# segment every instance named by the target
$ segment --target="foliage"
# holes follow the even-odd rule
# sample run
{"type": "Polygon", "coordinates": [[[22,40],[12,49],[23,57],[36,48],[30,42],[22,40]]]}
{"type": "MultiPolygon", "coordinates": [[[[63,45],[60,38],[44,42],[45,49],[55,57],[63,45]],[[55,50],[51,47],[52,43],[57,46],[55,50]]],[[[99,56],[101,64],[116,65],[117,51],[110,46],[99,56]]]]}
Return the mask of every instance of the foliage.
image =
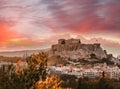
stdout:
{"type": "Polygon", "coordinates": [[[76,89],[77,83],[76,79],[77,81],[77,77],[73,75],[61,74],[63,75],[60,75],[61,80],[63,81],[61,85],[61,86],[65,88],[69,87],[73,89],[76,89]]]}
{"type": "Polygon", "coordinates": [[[51,75],[53,76],[48,77],[43,81],[41,80],[36,83],[35,88],[36,89],[63,89],[61,86],[62,81],[59,79],[61,78],[56,75],[51,75]]]}
{"type": "Polygon", "coordinates": [[[96,59],[97,58],[95,54],[93,53],[91,55],[90,53],[90,57],[93,59],[94,57],[96,59]]]}
{"type": "Polygon", "coordinates": [[[79,78],[78,83],[77,89],[120,89],[118,88],[114,88],[116,87],[112,85],[114,84],[111,84],[114,82],[110,82],[113,80],[110,80],[103,78],[91,80],[87,80],[83,78],[79,78]]]}
{"type": "MultiPolygon", "coordinates": [[[[62,88],[61,85],[62,81],[61,81],[60,77],[56,76],[58,75],[53,75],[49,77],[45,77],[47,76],[46,70],[47,66],[47,62],[48,58],[46,54],[44,53],[40,53],[38,54],[34,54],[26,58],[26,61],[28,65],[27,68],[22,68],[20,65],[20,61],[17,62],[16,65],[11,65],[3,66],[0,71],[0,89],[64,89],[66,88],[62,88]]],[[[67,87],[66,89],[68,89],[67,87]]]]}
{"type": "Polygon", "coordinates": [[[16,66],[8,65],[8,68],[5,70],[3,70],[1,75],[3,76],[1,77],[0,78],[0,89],[28,89],[33,85],[39,80],[42,79],[40,80],[44,80],[46,76],[47,72],[46,74],[47,62],[47,55],[44,53],[40,53],[35,55],[34,54],[26,58],[27,64],[28,62],[28,67],[26,69],[19,67],[19,61],[16,66]]]}
{"type": "Polygon", "coordinates": [[[40,53],[38,54],[34,54],[26,58],[26,61],[28,65],[27,68],[24,68],[20,66],[20,61],[17,62],[16,65],[14,65],[10,64],[6,66],[2,66],[0,70],[0,89],[69,89],[66,87],[70,87],[74,89],[120,89],[120,81],[107,79],[103,78],[99,79],[91,79],[91,80],[87,78],[79,78],[77,81],[77,78],[75,76],[71,75],[61,75],[59,78],[57,75],[53,75],[48,77],[46,77],[47,75],[46,70],[47,66],[47,62],[48,58],[46,54],[44,53],[40,53]]]}

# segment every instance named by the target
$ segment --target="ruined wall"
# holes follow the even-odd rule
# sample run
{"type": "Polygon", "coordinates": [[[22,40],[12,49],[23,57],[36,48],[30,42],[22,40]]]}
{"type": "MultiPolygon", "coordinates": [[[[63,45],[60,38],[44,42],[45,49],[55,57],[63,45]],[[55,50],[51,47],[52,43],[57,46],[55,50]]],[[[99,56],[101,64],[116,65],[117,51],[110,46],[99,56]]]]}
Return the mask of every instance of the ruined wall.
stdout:
{"type": "Polygon", "coordinates": [[[59,39],[58,42],[58,44],[80,44],[81,43],[80,39],[69,39],[67,40],[63,39],[59,39]]]}
{"type": "Polygon", "coordinates": [[[100,46],[101,45],[97,43],[95,44],[82,44],[80,40],[78,39],[70,39],[66,40],[64,39],[60,39],[59,41],[58,39],[58,44],[54,45],[52,45],[50,53],[52,55],[60,55],[60,56],[69,58],[74,59],[89,58],[91,57],[91,54],[95,54],[97,58],[102,59],[102,58],[106,58],[106,55],[104,51],[100,46]]]}

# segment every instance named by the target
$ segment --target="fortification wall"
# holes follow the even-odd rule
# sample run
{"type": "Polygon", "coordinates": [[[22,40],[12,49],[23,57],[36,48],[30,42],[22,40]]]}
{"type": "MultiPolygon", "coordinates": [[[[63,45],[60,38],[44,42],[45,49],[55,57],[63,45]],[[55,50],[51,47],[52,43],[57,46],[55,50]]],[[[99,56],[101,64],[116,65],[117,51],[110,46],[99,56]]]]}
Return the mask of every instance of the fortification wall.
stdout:
{"type": "Polygon", "coordinates": [[[63,57],[67,57],[79,59],[77,58],[81,59],[82,58],[90,58],[91,56],[91,54],[95,54],[97,58],[102,59],[102,58],[106,58],[107,57],[106,54],[102,48],[101,48],[99,43],[91,44],[82,44],[80,40],[78,39],[71,39],[67,40],[63,39],[59,39],[61,40],[58,40],[58,44],[52,45],[50,53],[52,55],[59,55],[63,57]]]}

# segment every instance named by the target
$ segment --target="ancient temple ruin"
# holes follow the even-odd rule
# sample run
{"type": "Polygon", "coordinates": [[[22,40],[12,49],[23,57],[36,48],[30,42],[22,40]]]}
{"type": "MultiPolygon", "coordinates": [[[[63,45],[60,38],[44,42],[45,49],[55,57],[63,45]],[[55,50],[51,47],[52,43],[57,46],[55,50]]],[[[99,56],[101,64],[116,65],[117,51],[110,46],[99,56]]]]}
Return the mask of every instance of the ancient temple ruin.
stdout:
{"type": "Polygon", "coordinates": [[[59,39],[58,42],[58,44],[56,44],[52,45],[50,52],[50,55],[60,55],[62,57],[70,58],[75,59],[88,58],[92,57],[90,56],[93,55],[97,58],[102,59],[102,58],[106,58],[106,56],[107,56],[105,52],[101,47],[100,43],[88,44],[81,43],[80,39],[67,39],[69,40],[63,39],[59,39]]]}

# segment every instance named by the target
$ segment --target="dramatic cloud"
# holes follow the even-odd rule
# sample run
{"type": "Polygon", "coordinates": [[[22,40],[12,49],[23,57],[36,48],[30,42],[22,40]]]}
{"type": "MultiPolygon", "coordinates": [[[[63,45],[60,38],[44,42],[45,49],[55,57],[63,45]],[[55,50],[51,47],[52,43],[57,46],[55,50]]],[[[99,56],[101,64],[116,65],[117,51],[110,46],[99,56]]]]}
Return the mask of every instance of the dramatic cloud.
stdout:
{"type": "Polygon", "coordinates": [[[112,1],[114,0],[100,1],[102,0],[78,0],[74,1],[74,0],[65,1],[53,0],[51,1],[47,0],[43,0],[42,3],[47,5],[47,10],[51,12],[52,18],[50,21],[52,21],[52,19],[57,23],[55,24],[50,24],[54,26],[55,26],[57,30],[64,30],[66,29],[75,32],[89,32],[91,33],[101,31],[103,32],[107,30],[108,31],[113,32],[114,30],[117,31],[120,29],[120,17],[119,19],[120,13],[120,9],[119,7],[120,1],[116,0],[112,1]]]}
{"type": "Polygon", "coordinates": [[[0,42],[1,44],[12,39],[16,38],[20,38],[20,35],[19,35],[13,31],[11,31],[11,28],[9,26],[2,23],[0,23],[0,42]]]}
{"type": "Polygon", "coordinates": [[[54,42],[59,38],[65,38],[63,37],[69,38],[70,36],[75,37],[79,35],[81,35],[90,39],[91,38],[101,37],[101,38],[113,40],[117,42],[118,43],[120,36],[120,0],[0,0],[0,43],[6,43],[5,47],[2,48],[7,49],[10,47],[12,50],[12,47],[35,48],[47,47],[54,42]],[[16,44],[15,41],[16,41],[22,44],[16,44]],[[68,34],[67,37],[63,34],[68,34]]]}

